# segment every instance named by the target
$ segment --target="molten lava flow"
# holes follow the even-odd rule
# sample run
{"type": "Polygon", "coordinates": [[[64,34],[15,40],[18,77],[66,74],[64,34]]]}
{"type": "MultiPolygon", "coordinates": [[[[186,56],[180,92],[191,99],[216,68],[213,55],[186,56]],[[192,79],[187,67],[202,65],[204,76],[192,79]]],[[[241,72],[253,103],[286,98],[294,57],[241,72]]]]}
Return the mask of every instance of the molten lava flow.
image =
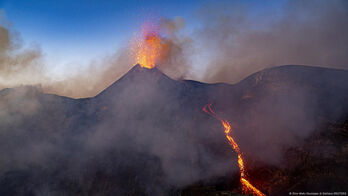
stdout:
{"type": "Polygon", "coordinates": [[[146,23],[146,24],[142,26],[141,34],[140,35],[136,35],[134,40],[133,40],[131,44],[131,48],[132,58],[134,59],[135,63],[135,64],[139,64],[141,67],[150,69],[154,68],[156,63],[162,58],[167,55],[168,49],[168,47],[165,40],[159,35],[158,30],[155,25],[148,23],[146,23]]]}
{"type": "Polygon", "coordinates": [[[231,127],[228,121],[226,120],[221,119],[212,109],[212,104],[207,104],[203,109],[204,112],[210,115],[219,120],[222,124],[224,128],[225,135],[229,142],[229,143],[237,154],[238,154],[238,163],[240,171],[240,180],[242,187],[243,192],[246,194],[251,194],[260,196],[264,196],[266,194],[264,194],[251,184],[246,178],[246,174],[245,170],[243,157],[238,145],[231,135],[231,127]]]}

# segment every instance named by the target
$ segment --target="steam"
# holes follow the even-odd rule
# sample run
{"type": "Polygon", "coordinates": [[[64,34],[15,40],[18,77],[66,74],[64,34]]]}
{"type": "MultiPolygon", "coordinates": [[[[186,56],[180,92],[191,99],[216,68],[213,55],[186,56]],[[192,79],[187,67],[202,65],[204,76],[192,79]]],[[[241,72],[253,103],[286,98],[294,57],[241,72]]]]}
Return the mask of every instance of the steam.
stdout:
{"type": "Polygon", "coordinates": [[[346,1],[335,0],[333,1],[296,1],[288,1],[275,7],[274,1],[268,2],[263,2],[263,8],[259,8],[260,5],[249,3],[245,1],[229,1],[218,4],[209,4],[201,9],[198,16],[202,24],[201,28],[196,29],[195,35],[202,46],[200,51],[209,56],[203,59],[208,61],[206,72],[202,79],[207,82],[221,82],[234,83],[257,71],[274,66],[291,64],[319,66],[334,68],[348,69],[348,59],[346,55],[348,52],[348,27],[345,22],[348,17],[348,5],[346,1]]]}

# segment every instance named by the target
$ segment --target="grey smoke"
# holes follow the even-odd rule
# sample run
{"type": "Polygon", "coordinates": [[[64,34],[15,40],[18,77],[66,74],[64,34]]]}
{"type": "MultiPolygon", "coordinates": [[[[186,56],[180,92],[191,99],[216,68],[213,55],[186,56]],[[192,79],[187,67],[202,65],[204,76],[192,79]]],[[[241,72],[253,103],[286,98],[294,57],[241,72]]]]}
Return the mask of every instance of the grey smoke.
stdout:
{"type": "MultiPolygon", "coordinates": [[[[276,6],[277,1],[267,1],[262,9],[257,8],[261,2],[255,3],[251,1],[231,1],[209,2],[193,11],[193,16],[199,21],[192,33],[185,33],[186,23],[183,18],[163,19],[160,24],[162,30],[171,44],[170,55],[166,62],[162,62],[158,67],[173,78],[184,78],[197,80],[205,82],[217,82],[236,83],[252,73],[270,67],[287,64],[298,64],[347,69],[348,63],[346,55],[348,51],[348,31],[346,23],[348,16],[348,6],[346,1],[337,0],[329,1],[320,0],[296,1],[285,1],[276,6]]],[[[63,95],[77,98],[94,96],[123,75],[132,65],[133,61],[129,58],[127,45],[110,55],[91,61],[84,70],[76,72],[67,71],[66,77],[58,81],[48,75],[41,49],[36,45],[24,47],[19,34],[12,29],[2,10],[0,20],[1,32],[0,55],[0,88],[12,87],[22,85],[41,85],[45,92],[63,95]]]]}
{"type": "Polygon", "coordinates": [[[270,1],[262,2],[264,7],[259,10],[260,2],[248,1],[226,1],[218,3],[209,3],[198,12],[198,18],[200,19],[202,27],[196,29],[195,35],[202,46],[201,51],[208,55],[208,67],[203,80],[207,82],[221,82],[234,83],[255,72],[272,66],[292,64],[317,66],[346,69],[348,68],[348,60],[347,56],[348,50],[348,27],[347,23],[348,13],[348,5],[347,1],[335,0],[331,1],[319,0],[301,1],[300,0],[287,1],[279,6],[274,5],[278,1],[270,1]]]}
{"type": "MultiPolygon", "coordinates": [[[[279,166],[285,148],[299,144],[319,127],[318,119],[323,117],[335,121],[346,111],[344,104],[347,97],[345,72],[334,70],[323,70],[313,71],[307,67],[289,67],[258,73],[237,86],[218,85],[205,89],[199,85],[188,89],[189,95],[176,90],[172,82],[151,80],[139,74],[133,83],[126,83],[121,91],[116,91],[102,99],[103,93],[94,99],[74,99],[42,94],[42,91],[78,97],[94,96],[122,76],[131,65],[125,49],[92,63],[85,71],[59,82],[48,79],[43,66],[42,53],[38,47],[24,48],[18,34],[5,25],[0,27],[0,87],[10,87],[22,84],[42,84],[41,90],[36,87],[25,87],[0,91],[0,176],[14,176],[11,182],[17,182],[16,171],[22,180],[27,173],[31,177],[26,182],[38,182],[20,188],[36,189],[35,195],[53,194],[62,195],[69,191],[79,191],[79,186],[86,186],[107,179],[104,191],[116,191],[121,194],[128,194],[131,187],[122,187],[122,182],[110,180],[125,179],[129,172],[140,171],[130,181],[150,195],[161,195],[172,186],[182,187],[198,181],[237,171],[236,156],[226,142],[221,125],[214,119],[204,114],[200,108],[214,98],[214,109],[224,118],[230,121],[241,148],[249,163],[255,160],[279,166]],[[139,166],[146,168],[154,168],[158,174],[143,170],[139,166]],[[334,111],[325,116],[318,109],[334,111]],[[205,147],[206,143],[217,148],[217,152],[205,147]],[[56,181],[62,180],[68,184],[57,185],[56,181]],[[107,177],[97,179],[99,172],[107,177]],[[184,111],[180,111],[185,104],[190,104],[184,111]]],[[[343,1],[288,1],[282,9],[281,17],[275,18],[277,10],[268,9],[256,21],[251,14],[253,5],[239,1],[213,6],[209,4],[202,8],[200,17],[202,26],[197,28],[192,36],[181,37],[180,32],[185,25],[182,19],[164,20],[162,24],[168,31],[168,39],[173,42],[173,50],[169,60],[158,68],[177,77],[200,77],[209,82],[221,81],[233,83],[258,70],[282,64],[306,64],[342,68],[347,68],[347,27],[345,20],[347,16],[347,3],[343,1]],[[192,69],[203,71],[196,65],[190,66],[190,57],[203,50],[211,56],[205,76],[195,73],[192,69]],[[194,47],[198,40],[202,47],[194,47]]],[[[9,180],[4,177],[2,182],[9,180]]]]}
{"type": "Polygon", "coordinates": [[[27,47],[23,47],[23,42],[20,37],[19,33],[11,29],[11,24],[6,20],[4,12],[0,10],[0,89],[8,87],[12,87],[24,84],[25,85],[31,85],[38,84],[43,81],[45,81],[46,76],[45,76],[43,68],[42,59],[43,56],[40,47],[37,45],[33,44],[27,47]]]}

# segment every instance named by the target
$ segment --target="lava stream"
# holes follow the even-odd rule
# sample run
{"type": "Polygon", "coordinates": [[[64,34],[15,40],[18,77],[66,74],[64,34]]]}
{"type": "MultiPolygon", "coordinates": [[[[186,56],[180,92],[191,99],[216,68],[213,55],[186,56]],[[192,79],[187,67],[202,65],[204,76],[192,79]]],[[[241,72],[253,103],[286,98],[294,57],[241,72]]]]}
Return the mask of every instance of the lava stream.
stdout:
{"type": "Polygon", "coordinates": [[[224,128],[225,135],[229,142],[229,143],[237,154],[238,154],[238,164],[240,172],[240,180],[242,187],[242,191],[246,194],[251,194],[259,196],[265,196],[265,194],[264,194],[251,184],[246,178],[246,174],[245,170],[243,157],[239,147],[237,143],[231,135],[231,127],[228,121],[226,120],[221,119],[212,109],[212,104],[207,104],[203,109],[204,112],[210,115],[219,120],[222,124],[224,128]]]}

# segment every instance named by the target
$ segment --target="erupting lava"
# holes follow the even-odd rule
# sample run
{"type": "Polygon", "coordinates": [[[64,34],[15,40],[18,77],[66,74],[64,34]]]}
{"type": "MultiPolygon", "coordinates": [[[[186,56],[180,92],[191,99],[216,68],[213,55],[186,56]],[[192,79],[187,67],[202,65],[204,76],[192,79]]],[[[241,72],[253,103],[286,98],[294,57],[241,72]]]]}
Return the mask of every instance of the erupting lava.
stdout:
{"type": "Polygon", "coordinates": [[[136,35],[134,39],[131,44],[131,50],[132,56],[135,61],[135,64],[139,64],[141,67],[151,69],[155,67],[156,63],[162,59],[166,56],[168,51],[168,47],[165,40],[159,35],[159,31],[157,27],[153,24],[149,23],[145,23],[142,27],[140,35],[136,35]]]}
{"type": "Polygon", "coordinates": [[[226,120],[221,119],[212,109],[212,104],[207,104],[203,109],[204,112],[212,116],[217,119],[222,123],[227,140],[228,138],[229,144],[233,147],[234,151],[238,154],[238,163],[240,171],[240,180],[242,187],[243,192],[246,194],[251,194],[259,196],[263,196],[266,194],[264,194],[251,184],[246,178],[246,174],[245,170],[243,157],[238,145],[231,135],[231,127],[228,121],[226,120]]]}

